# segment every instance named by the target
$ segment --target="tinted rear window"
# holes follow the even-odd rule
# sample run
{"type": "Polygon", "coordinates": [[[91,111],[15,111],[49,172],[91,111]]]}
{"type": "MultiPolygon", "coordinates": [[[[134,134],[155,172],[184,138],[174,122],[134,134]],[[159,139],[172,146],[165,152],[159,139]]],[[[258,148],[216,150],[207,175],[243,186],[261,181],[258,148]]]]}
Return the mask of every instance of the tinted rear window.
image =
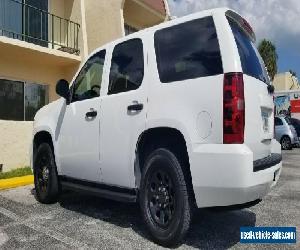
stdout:
{"type": "Polygon", "coordinates": [[[291,118],[290,121],[291,121],[293,125],[298,125],[299,127],[300,123],[300,120],[294,119],[296,118],[291,118]]]}
{"type": "Polygon", "coordinates": [[[259,53],[254,44],[247,35],[234,20],[229,17],[227,17],[228,20],[235,38],[235,39],[239,53],[243,71],[243,73],[256,78],[268,84],[269,84],[269,78],[266,70],[262,60],[260,57],[259,53]]]}
{"type": "Polygon", "coordinates": [[[222,63],[217,35],[213,19],[212,17],[207,17],[191,21],[168,28],[163,29],[155,33],[155,48],[156,52],[158,69],[161,82],[165,83],[215,75],[223,73],[222,63]]]}

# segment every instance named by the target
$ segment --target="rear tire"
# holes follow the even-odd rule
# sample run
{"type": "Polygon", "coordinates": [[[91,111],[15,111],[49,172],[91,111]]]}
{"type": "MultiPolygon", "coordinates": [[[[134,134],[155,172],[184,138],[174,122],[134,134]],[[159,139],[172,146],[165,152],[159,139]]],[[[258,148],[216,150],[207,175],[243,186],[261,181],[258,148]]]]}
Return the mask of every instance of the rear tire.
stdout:
{"type": "Polygon", "coordinates": [[[178,245],[186,234],[189,228],[191,220],[191,204],[187,186],[184,176],[184,166],[181,166],[180,162],[172,152],[167,149],[159,148],[150,154],[145,163],[142,174],[140,194],[140,205],[143,218],[149,231],[155,242],[163,246],[170,247],[178,245]]]}
{"type": "Polygon", "coordinates": [[[289,137],[290,136],[283,136],[281,140],[281,146],[283,150],[290,150],[292,149],[292,145],[291,140],[289,137]]]}
{"type": "Polygon", "coordinates": [[[50,204],[58,201],[59,192],[59,184],[56,166],[52,149],[49,144],[43,143],[38,147],[34,162],[34,179],[36,198],[39,202],[46,204],[50,204]]]}

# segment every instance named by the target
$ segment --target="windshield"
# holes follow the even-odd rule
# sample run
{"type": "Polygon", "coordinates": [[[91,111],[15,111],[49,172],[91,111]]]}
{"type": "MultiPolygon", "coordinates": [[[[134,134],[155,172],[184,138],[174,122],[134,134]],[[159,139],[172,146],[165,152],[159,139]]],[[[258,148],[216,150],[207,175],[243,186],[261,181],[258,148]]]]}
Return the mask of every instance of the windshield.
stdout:
{"type": "Polygon", "coordinates": [[[291,120],[287,117],[285,117],[285,121],[286,121],[288,125],[292,125],[291,120]]]}
{"type": "Polygon", "coordinates": [[[246,33],[235,20],[227,16],[228,21],[231,27],[237,46],[240,57],[243,73],[256,78],[266,83],[266,84],[270,84],[269,78],[266,69],[257,49],[255,45],[246,33]]]}

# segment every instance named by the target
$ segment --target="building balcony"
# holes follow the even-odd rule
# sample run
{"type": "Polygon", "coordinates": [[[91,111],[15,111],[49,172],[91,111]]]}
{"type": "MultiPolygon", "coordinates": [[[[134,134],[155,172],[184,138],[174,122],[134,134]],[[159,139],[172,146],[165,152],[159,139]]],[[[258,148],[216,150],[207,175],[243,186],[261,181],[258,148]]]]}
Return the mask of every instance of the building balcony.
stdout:
{"type": "Polygon", "coordinates": [[[80,52],[78,41],[79,37],[80,25],[72,21],[49,12],[48,0],[0,0],[0,36],[19,40],[28,43],[64,52],[78,56],[80,52]]]}

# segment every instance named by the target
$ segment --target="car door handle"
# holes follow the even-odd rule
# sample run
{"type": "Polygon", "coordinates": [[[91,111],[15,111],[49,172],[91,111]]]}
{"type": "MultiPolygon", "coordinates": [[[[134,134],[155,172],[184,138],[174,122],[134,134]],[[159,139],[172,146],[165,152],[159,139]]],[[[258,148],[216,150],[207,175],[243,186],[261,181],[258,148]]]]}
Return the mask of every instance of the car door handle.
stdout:
{"type": "Polygon", "coordinates": [[[127,107],[128,111],[141,111],[143,108],[143,104],[139,103],[135,103],[131,105],[130,105],[127,107]]]}
{"type": "Polygon", "coordinates": [[[86,118],[93,118],[97,116],[97,111],[93,109],[90,109],[90,111],[86,113],[86,118]]]}

